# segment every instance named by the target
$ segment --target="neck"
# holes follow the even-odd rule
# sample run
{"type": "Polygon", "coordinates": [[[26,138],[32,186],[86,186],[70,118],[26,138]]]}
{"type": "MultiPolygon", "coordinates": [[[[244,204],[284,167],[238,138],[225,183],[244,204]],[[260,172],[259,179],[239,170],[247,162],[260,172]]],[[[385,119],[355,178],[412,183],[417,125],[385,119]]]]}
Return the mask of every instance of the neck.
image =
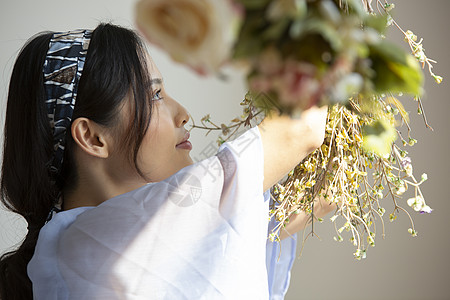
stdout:
{"type": "Polygon", "coordinates": [[[63,210],[68,210],[79,207],[97,206],[107,200],[125,193],[129,192],[142,186],[147,184],[143,182],[138,184],[117,186],[111,185],[100,185],[94,182],[90,182],[90,184],[85,182],[84,184],[78,184],[78,187],[70,192],[64,193],[63,210]]]}
{"type": "Polygon", "coordinates": [[[138,175],[131,176],[124,176],[126,172],[113,172],[103,164],[107,162],[97,160],[88,164],[82,165],[86,168],[78,168],[77,179],[73,189],[64,192],[63,210],[67,210],[79,207],[90,206],[97,206],[107,200],[119,195],[129,192],[145,185],[147,182],[138,175]]]}

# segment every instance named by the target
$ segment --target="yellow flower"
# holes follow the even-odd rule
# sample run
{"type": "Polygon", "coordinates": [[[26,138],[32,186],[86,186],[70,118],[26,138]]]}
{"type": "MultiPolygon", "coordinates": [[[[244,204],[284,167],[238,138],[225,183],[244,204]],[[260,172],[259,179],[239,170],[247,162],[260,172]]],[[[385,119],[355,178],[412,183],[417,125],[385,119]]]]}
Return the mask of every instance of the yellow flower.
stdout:
{"type": "Polygon", "coordinates": [[[346,117],[348,117],[348,122],[351,124],[358,124],[358,116],[355,114],[350,114],[346,117]]]}
{"type": "Polygon", "coordinates": [[[433,75],[433,77],[438,84],[442,83],[443,79],[443,77],[441,76],[433,75]]]}
{"type": "Polygon", "coordinates": [[[304,169],[309,172],[314,172],[315,170],[315,165],[310,162],[311,161],[306,161],[304,164],[304,169]]]}

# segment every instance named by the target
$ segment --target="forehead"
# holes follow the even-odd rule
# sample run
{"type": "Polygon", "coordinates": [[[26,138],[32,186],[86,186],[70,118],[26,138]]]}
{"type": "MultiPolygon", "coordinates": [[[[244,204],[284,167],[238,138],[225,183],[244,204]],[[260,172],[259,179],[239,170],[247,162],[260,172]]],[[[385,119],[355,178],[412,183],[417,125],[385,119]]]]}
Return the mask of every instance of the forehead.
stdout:
{"type": "Polygon", "coordinates": [[[153,79],[158,79],[162,80],[162,76],[153,59],[149,53],[147,51],[146,55],[147,65],[149,71],[150,77],[153,81],[153,79]]]}

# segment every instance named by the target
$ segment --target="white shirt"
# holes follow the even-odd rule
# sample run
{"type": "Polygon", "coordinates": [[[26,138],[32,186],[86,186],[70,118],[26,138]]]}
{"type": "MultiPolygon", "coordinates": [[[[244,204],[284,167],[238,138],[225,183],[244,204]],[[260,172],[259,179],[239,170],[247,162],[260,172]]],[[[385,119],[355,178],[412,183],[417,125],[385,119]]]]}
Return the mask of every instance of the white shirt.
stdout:
{"type": "Polygon", "coordinates": [[[95,207],[82,207],[57,213],[41,230],[34,255],[28,266],[28,274],[33,284],[34,299],[134,299],[283,299],[289,283],[289,274],[295,255],[296,239],[283,240],[281,257],[278,262],[279,245],[267,241],[270,191],[263,192],[263,148],[258,127],[253,127],[234,140],[223,144],[216,155],[186,167],[161,182],[150,183],[143,187],[110,199],[95,207]]]}

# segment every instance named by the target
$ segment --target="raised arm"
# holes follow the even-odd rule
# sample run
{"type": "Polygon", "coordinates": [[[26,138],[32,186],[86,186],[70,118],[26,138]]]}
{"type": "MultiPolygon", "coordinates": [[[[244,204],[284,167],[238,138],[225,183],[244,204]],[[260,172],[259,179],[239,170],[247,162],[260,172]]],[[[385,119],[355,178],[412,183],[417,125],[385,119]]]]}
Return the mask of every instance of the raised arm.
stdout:
{"type": "MultiPolygon", "coordinates": [[[[275,113],[265,119],[258,125],[260,130],[264,152],[264,179],[263,186],[265,191],[267,190],[279,181],[303,159],[322,144],[324,139],[327,113],[327,106],[320,107],[322,108],[315,107],[303,112],[300,119],[293,119],[287,116],[279,116],[275,113]]],[[[305,228],[310,217],[304,211],[299,214],[292,215],[288,224],[280,234],[280,238],[283,239],[296,232],[305,228]]],[[[334,204],[329,204],[322,198],[315,200],[314,208],[315,216],[321,218],[336,208],[334,204]]]]}
{"type": "Polygon", "coordinates": [[[324,138],[327,113],[327,106],[321,107],[313,107],[303,112],[299,119],[294,119],[285,115],[280,116],[275,113],[267,117],[258,125],[261,135],[264,152],[264,178],[263,187],[265,192],[279,181],[303,159],[322,144],[324,138]]]}

